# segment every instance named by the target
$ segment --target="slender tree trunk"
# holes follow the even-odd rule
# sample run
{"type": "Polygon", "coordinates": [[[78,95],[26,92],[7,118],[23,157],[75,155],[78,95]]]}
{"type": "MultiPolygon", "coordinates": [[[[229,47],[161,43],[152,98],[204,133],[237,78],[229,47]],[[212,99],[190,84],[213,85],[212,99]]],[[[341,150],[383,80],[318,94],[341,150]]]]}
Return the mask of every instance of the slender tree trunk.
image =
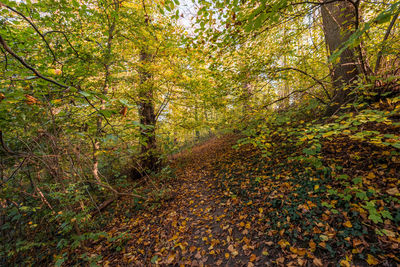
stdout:
{"type": "MultiPolygon", "coordinates": [[[[286,97],[286,98],[282,101],[282,108],[285,109],[289,107],[290,103],[290,97],[287,97],[290,94],[289,93],[289,84],[287,78],[287,76],[284,81],[284,86],[281,92],[281,97],[286,97]]],[[[287,68],[288,66],[287,60],[287,56],[286,52],[283,56],[283,64],[284,68],[287,68]]],[[[284,31],[284,40],[287,41],[287,29],[285,24],[284,31]]]]}
{"type": "Polygon", "coordinates": [[[141,163],[142,171],[147,172],[152,171],[156,171],[159,167],[157,151],[156,137],[155,133],[156,119],[154,103],[154,90],[150,81],[152,77],[151,73],[146,69],[151,61],[151,56],[144,47],[140,53],[140,58],[141,68],[139,72],[140,77],[139,100],[139,114],[140,122],[144,127],[140,129],[141,151],[141,163]]]}
{"type": "MultiPolygon", "coordinates": [[[[107,48],[106,53],[104,59],[104,71],[105,71],[103,84],[102,93],[105,97],[108,93],[110,72],[111,58],[112,47],[112,43],[114,36],[115,24],[115,20],[111,23],[113,24],[109,25],[108,33],[107,48]]],[[[102,135],[103,123],[103,118],[99,115],[97,119],[97,128],[96,135],[93,142],[93,158],[92,156],[93,164],[93,168],[92,170],[94,178],[99,182],[101,182],[98,169],[98,163],[99,163],[97,154],[100,149],[100,140],[102,135]]],[[[100,110],[105,110],[105,100],[101,98],[100,105],[100,110]]]]}
{"type": "MultiPolygon", "coordinates": [[[[328,50],[330,55],[331,55],[345,43],[354,32],[357,26],[358,20],[358,7],[348,1],[341,1],[331,2],[328,0],[324,0],[324,3],[321,8],[321,12],[323,24],[323,29],[328,50]]],[[[360,73],[360,68],[355,51],[360,49],[347,48],[342,53],[338,62],[333,63],[331,74],[332,83],[334,88],[334,95],[332,103],[327,108],[325,115],[329,116],[335,113],[339,109],[341,105],[348,101],[348,95],[353,83],[357,78],[360,73]]]]}
{"type": "Polygon", "coordinates": [[[203,109],[204,107],[204,117],[207,124],[208,135],[211,136],[211,129],[209,123],[208,115],[207,112],[207,108],[206,101],[204,101],[203,104],[204,104],[203,109]]]}
{"type": "Polygon", "coordinates": [[[247,116],[251,110],[250,104],[250,100],[253,94],[252,88],[250,84],[250,76],[249,72],[248,72],[241,74],[244,75],[245,75],[244,81],[242,81],[242,85],[241,98],[243,101],[243,108],[242,113],[243,111],[243,116],[247,116]]]}

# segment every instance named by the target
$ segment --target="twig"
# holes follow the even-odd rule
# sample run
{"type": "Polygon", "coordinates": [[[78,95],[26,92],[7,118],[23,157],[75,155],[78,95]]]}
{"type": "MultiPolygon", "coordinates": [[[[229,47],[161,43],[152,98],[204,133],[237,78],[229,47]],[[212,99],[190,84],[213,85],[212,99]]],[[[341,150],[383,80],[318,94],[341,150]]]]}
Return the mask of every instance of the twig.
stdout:
{"type": "Polygon", "coordinates": [[[64,37],[67,42],[78,58],[80,58],[79,54],[75,48],[73,46],[69,40],[67,36],[63,31],[57,30],[54,30],[46,32],[42,35],[45,36],[48,34],[57,33],[61,33],[64,37]]]}
{"type": "Polygon", "coordinates": [[[300,73],[309,77],[317,83],[320,84],[325,93],[329,100],[332,100],[332,98],[328,92],[322,81],[321,81],[313,76],[302,70],[295,68],[291,67],[288,67],[284,68],[279,68],[273,71],[278,72],[287,70],[291,70],[296,71],[300,73]]]}
{"type": "Polygon", "coordinates": [[[14,152],[9,148],[8,147],[5,143],[3,136],[3,133],[1,129],[0,132],[0,142],[2,147],[6,153],[11,154],[17,154],[14,152]]]}
{"type": "Polygon", "coordinates": [[[19,165],[13,172],[10,176],[10,177],[0,184],[0,186],[2,186],[14,177],[18,171],[23,165],[25,162],[27,158],[26,156],[21,162],[19,165]]]}

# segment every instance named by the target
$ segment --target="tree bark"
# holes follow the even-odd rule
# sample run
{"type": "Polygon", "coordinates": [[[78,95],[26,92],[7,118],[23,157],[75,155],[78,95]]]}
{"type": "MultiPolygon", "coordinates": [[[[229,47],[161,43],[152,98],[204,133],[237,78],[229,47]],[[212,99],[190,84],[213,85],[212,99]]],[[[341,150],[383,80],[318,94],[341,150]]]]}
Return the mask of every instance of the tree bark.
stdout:
{"type": "Polygon", "coordinates": [[[154,91],[150,80],[152,77],[151,73],[146,69],[150,63],[151,55],[146,50],[146,48],[142,48],[140,52],[140,59],[141,67],[139,71],[140,78],[139,99],[139,113],[140,123],[145,127],[141,127],[140,132],[141,154],[141,171],[147,173],[150,171],[156,171],[159,167],[159,160],[157,152],[157,147],[155,131],[156,123],[156,118],[154,102],[154,91]]]}
{"type": "MultiPolygon", "coordinates": [[[[358,5],[354,4],[349,1],[340,1],[330,2],[330,0],[325,0],[321,7],[321,12],[323,24],[323,29],[329,54],[331,55],[345,43],[354,32],[357,26],[358,20],[358,5]]],[[[349,100],[349,96],[348,95],[353,84],[360,73],[360,68],[356,53],[354,48],[347,48],[342,53],[338,62],[333,63],[331,74],[332,83],[334,88],[334,95],[331,104],[327,107],[325,115],[330,116],[336,112],[341,106],[349,100]]]]}

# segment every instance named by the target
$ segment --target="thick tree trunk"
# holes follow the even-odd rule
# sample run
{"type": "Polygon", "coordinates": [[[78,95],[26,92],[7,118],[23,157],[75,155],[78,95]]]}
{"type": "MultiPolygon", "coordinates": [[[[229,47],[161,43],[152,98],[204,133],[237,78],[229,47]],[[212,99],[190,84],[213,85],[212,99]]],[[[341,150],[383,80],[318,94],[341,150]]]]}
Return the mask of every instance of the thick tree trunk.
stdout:
{"type": "MultiPolygon", "coordinates": [[[[323,29],[328,50],[330,55],[331,55],[344,44],[355,31],[357,22],[358,21],[356,9],[357,7],[348,1],[342,1],[330,2],[330,0],[324,0],[324,3],[321,8],[321,12],[323,23],[323,29]]],[[[331,77],[334,90],[334,95],[332,103],[328,107],[325,115],[329,116],[335,113],[340,107],[343,104],[349,100],[348,94],[354,82],[360,73],[360,68],[356,53],[354,48],[347,48],[342,53],[338,62],[334,63],[332,67],[331,77]]]]}
{"type": "Polygon", "coordinates": [[[153,89],[151,83],[150,85],[151,74],[146,68],[150,62],[151,55],[143,49],[140,53],[140,61],[141,65],[140,74],[139,103],[139,114],[140,122],[144,127],[140,129],[141,151],[141,162],[142,172],[156,171],[159,166],[159,159],[157,153],[156,137],[155,133],[156,119],[153,95],[153,89]]]}

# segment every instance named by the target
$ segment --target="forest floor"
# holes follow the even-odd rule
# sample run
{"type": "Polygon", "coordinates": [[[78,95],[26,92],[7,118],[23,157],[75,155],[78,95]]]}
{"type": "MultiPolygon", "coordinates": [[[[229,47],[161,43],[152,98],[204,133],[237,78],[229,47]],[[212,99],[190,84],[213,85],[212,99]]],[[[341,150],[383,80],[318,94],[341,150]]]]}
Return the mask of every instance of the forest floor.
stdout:
{"type": "MultiPolygon", "coordinates": [[[[322,189],[332,188],[328,181],[320,177],[303,179],[301,167],[285,163],[291,172],[280,166],[279,161],[271,161],[262,157],[260,152],[251,145],[246,145],[237,149],[231,148],[240,137],[233,135],[226,135],[221,137],[215,137],[199,145],[171,157],[171,165],[175,170],[176,177],[168,181],[170,190],[155,204],[134,203],[128,198],[121,199],[114,207],[114,220],[105,230],[115,239],[102,239],[89,246],[88,253],[92,255],[102,255],[102,259],[97,263],[103,266],[141,266],[145,265],[208,266],[263,266],[267,265],[296,266],[335,266],[339,263],[343,266],[357,265],[362,266],[370,265],[395,266],[399,264],[399,226],[387,220],[382,221],[382,228],[386,228],[389,234],[377,236],[366,214],[355,204],[340,206],[341,199],[324,202],[326,195],[322,189]],[[336,210],[321,203],[337,204],[336,210]]],[[[366,179],[373,178],[368,172],[368,167],[365,174],[366,179]]],[[[399,209],[398,202],[394,208],[399,209]]]]}

